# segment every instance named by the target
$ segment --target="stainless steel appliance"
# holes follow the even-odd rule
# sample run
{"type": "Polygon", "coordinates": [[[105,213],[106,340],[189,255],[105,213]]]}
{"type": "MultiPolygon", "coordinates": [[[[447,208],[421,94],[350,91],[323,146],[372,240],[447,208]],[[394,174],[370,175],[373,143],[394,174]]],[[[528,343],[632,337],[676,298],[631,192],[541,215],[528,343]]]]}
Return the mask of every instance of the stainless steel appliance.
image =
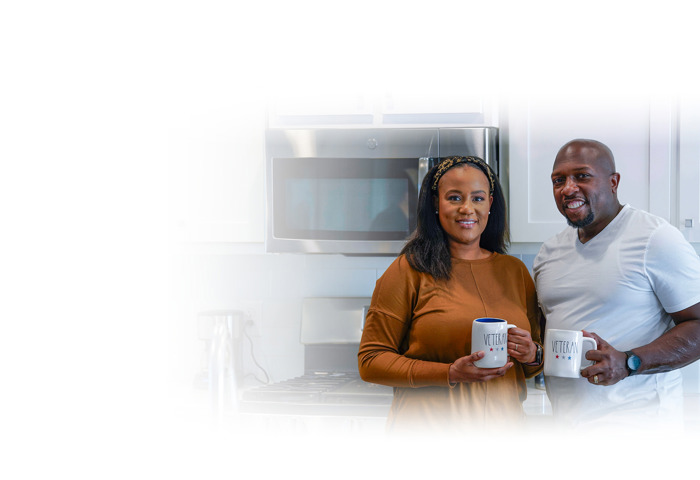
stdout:
{"type": "Polygon", "coordinates": [[[268,252],[285,252],[396,255],[416,225],[416,209],[420,183],[438,157],[457,155],[474,155],[482,158],[498,173],[498,130],[494,127],[465,127],[461,128],[382,128],[270,129],[266,132],[267,218],[266,247],[268,252]]]}
{"type": "Polygon", "coordinates": [[[393,388],[364,382],[359,376],[357,354],[366,311],[371,298],[357,297],[333,297],[329,298],[304,298],[300,341],[304,344],[304,375],[276,383],[251,388],[242,392],[239,408],[240,413],[247,414],[348,417],[386,417],[393,398],[393,388]]]}

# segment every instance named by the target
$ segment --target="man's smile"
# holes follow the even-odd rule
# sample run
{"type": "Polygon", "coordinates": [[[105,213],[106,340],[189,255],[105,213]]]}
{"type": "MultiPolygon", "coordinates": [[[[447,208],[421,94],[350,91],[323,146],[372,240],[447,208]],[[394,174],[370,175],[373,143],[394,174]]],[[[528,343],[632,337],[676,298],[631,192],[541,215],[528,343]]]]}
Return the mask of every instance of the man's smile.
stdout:
{"type": "Polygon", "coordinates": [[[580,208],[586,204],[586,202],[582,200],[578,199],[573,200],[565,201],[563,203],[564,208],[568,210],[576,210],[580,208]]]}

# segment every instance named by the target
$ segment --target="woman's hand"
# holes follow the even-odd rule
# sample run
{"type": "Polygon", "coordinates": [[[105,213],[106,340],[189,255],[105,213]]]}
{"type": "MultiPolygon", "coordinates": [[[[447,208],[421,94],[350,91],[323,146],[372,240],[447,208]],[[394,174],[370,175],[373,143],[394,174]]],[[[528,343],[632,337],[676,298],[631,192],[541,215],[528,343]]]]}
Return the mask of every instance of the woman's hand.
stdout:
{"type": "Polygon", "coordinates": [[[536,359],[537,348],[531,337],[530,331],[518,328],[512,328],[508,330],[508,354],[519,362],[522,363],[533,363],[536,359]]]}
{"type": "Polygon", "coordinates": [[[472,383],[489,381],[495,378],[501,377],[515,364],[508,362],[503,367],[495,368],[480,368],[474,365],[475,361],[479,360],[485,356],[485,352],[479,351],[470,355],[459,358],[450,366],[449,373],[449,379],[450,383],[472,383]]]}

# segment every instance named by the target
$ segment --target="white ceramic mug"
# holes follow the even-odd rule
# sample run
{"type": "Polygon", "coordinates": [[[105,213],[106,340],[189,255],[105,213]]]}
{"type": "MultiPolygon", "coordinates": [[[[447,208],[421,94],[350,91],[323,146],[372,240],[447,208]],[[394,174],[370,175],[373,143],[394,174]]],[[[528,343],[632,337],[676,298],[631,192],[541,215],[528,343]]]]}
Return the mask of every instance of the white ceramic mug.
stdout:
{"type": "Polygon", "coordinates": [[[472,326],[472,344],[471,354],[480,351],[485,351],[485,357],[473,363],[478,367],[483,368],[495,368],[505,366],[508,357],[507,348],[507,331],[511,328],[517,327],[516,325],[508,324],[506,320],[495,318],[485,317],[474,319],[472,326]]]}
{"type": "Polygon", "coordinates": [[[597,349],[597,342],[592,338],[588,337],[584,337],[582,331],[553,329],[549,329],[545,331],[544,366],[544,374],[548,376],[553,376],[575,378],[579,378],[581,370],[595,363],[585,358],[586,351],[597,349]]]}

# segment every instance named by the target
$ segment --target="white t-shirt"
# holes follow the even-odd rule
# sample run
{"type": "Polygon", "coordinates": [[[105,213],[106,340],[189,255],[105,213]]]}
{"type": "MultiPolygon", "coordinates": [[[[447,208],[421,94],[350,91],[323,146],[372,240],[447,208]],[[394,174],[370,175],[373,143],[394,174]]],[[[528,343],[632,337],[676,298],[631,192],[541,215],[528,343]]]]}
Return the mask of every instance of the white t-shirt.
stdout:
{"type": "MultiPolygon", "coordinates": [[[[626,205],[604,230],[584,244],[580,242],[576,228],[569,227],[543,244],[534,262],[533,269],[539,302],[546,319],[546,328],[578,330],[586,330],[597,334],[619,351],[625,351],[648,344],[675,325],[667,312],[674,313],[700,302],[700,258],[678,230],[659,217],[626,205]]],[[[629,377],[611,386],[592,385],[584,378],[574,379],[555,377],[546,377],[547,390],[555,417],[568,423],[583,425],[598,422],[604,424],[639,422],[640,416],[646,421],[668,421],[682,420],[682,378],[679,370],[664,373],[629,377]]]]}

